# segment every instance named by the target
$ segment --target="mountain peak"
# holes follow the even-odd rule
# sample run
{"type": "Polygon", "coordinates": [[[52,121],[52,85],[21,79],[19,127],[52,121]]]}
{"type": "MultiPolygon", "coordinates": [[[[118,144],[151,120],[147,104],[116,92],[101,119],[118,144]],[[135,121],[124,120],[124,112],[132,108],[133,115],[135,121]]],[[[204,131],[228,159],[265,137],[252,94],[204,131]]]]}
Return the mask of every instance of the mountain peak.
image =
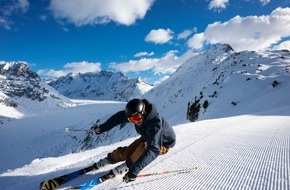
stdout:
{"type": "Polygon", "coordinates": [[[29,68],[28,64],[21,62],[0,62],[0,106],[3,106],[0,110],[0,114],[9,117],[18,117],[14,114],[10,115],[8,110],[14,109],[18,110],[17,113],[29,113],[45,111],[44,106],[48,110],[49,108],[54,109],[57,107],[64,107],[71,106],[72,102],[65,97],[60,95],[59,93],[49,86],[44,82],[42,82],[39,76],[29,68]]]}
{"type": "Polygon", "coordinates": [[[21,62],[6,62],[8,63],[4,63],[0,64],[0,75],[8,76],[23,77],[31,79],[36,79],[40,80],[40,77],[34,72],[30,69],[27,63],[21,62]]]}
{"type": "Polygon", "coordinates": [[[115,72],[103,70],[98,73],[89,73],[79,74],[73,77],[69,75],[62,77],[48,84],[56,89],[62,94],[70,98],[77,99],[87,99],[110,100],[119,100],[126,101],[132,98],[139,97],[152,88],[154,87],[146,83],[139,79],[130,79],[120,72],[115,72]]]}
{"type": "Polygon", "coordinates": [[[229,53],[234,52],[234,49],[228,44],[216,44],[212,46],[208,51],[210,54],[210,52],[214,52],[229,53]]]}

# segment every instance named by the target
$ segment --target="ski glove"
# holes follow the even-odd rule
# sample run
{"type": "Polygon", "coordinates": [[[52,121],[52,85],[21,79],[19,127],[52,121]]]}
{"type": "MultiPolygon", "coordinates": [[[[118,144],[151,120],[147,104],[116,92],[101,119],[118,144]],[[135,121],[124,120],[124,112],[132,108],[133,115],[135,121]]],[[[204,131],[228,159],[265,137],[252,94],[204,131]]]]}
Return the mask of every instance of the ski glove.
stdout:
{"type": "Polygon", "coordinates": [[[102,131],[100,127],[98,127],[94,128],[95,135],[96,133],[98,135],[102,133],[102,131]]]}
{"type": "Polygon", "coordinates": [[[128,183],[134,181],[135,181],[137,176],[133,174],[129,171],[130,172],[127,172],[123,178],[123,182],[128,183]]]}
{"type": "Polygon", "coordinates": [[[102,130],[98,124],[94,124],[93,127],[92,127],[96,135],[97,134],[98,135],[102,133],[102,130]]]}

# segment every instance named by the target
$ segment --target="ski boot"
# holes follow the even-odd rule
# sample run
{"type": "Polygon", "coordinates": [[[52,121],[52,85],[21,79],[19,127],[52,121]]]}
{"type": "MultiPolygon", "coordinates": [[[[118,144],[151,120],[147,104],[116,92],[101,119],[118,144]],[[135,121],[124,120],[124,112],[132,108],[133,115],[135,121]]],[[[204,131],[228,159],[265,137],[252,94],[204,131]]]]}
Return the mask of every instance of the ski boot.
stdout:
{"type": "Polygon", "coordinates": [[[124,173],[128,172],[128,168],[126,164],[127,163],[124,163],[120,165],[111,170],[110,171],[107,175],[103,176],[102,179],[104,181],[108,179],[112,179],[112,178],[116,177],[116,175],[126,174],[124,173]]]}

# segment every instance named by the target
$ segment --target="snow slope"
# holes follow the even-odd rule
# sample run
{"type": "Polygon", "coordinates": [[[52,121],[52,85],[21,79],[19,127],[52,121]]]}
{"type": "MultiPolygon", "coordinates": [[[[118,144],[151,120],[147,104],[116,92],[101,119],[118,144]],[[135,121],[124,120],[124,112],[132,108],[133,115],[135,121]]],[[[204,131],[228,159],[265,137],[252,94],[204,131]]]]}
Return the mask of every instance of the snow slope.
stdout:
{"type": "Polygon", "coordinates": [[[289,95],[290,89],[290,54],[289,50],[281,51],[251,52],[250,51],[236,52],[228,45],[219,44],[215,46],[207,51],[191,58],[187,61],[174,73],[166,80],[148,92],[144,96],[157,104],[159,109],[167,118],[171,118],[173,124],[177,124],[181,122],[185,122],[188,116],[188,105],[192,106],[195,102],[200,108],[198,115],[195,119],[199,120],[227,117],[235,115],[256,113],[282,106],[290,107],[289,95]],[[208,104],[206,109],[202,108],[207,100],[208,104]],[[182,116],[183,121],[179,120],[182,116]]]}
{"type": "MultiPolygon", "coordinates": [[[[196,189],[281,189],[285,190],[290,189],[289,175],[290,165],[290,109],[276,109],[274,113],[281,113],[273,115],[268,111],[259,115],[243,115],[217,119],[212,119],[191,123],[187,123],[174,126],[177,136],[177,145],[167,154],[159,157],[141,172],[147,173],[190,168],[197,166],[199,169],[188,172],[140,178],[135,182],[127,184],[123,183],[120,176],[93,189],[196,189]]],[[[134,138],[89,150],[77,153],[69,153],[62,156],[42,157],[37,157],[37,153],[53,147],[49,138],[43,139],[36,138],[43,133],[46,127],[53,123],[58,124],[50,130],[56,132],[47,134],[49,136],[59,136],[53,140],[63,141],[63,146],[58,149],[67,149],[70,142],[64,135],[70,135],[61,132],[70,120],[71,124],[94,119],[94,111],[102,107],[104,112],[108,112],[109,108],[115,110],[124,106],[124,103],[110,102],[85,102],[81,105],[79,100],[79,106],[72,108],[69,114],[65,111],[37,117],[32,120],[27,119],[25,124],[32,124],[24,130],[17,131],[25,121],[20,122],[12,121],[10,126],[1,126],[0,132],[6,136],[1,135],[1,152],[6,154],[1,154],[1,163],[0,178],[0,189],[12,190],[19,189],[37,189],[40,181],[73,171],[91,164],[119,146],[127,146],[134,138]],[[45,122],[41,125],[39,130],[34,134],[35,143],[39,145],[26,144],[21,145],[25,135],[31,135],[28,130],[36,130],[36,123],[41,122],[42,118],[46,118],[45,122]],[[14,152],[9,149],[15,149],[22,152],[14,152]],[[74,114],[81,114],[74,119],[74,114]],[[11,141],[5,138],[16,138],[11,141]],[[13,146],[13,141],[18,147],[13,146]],[[55,122],[50,119],[54,118],[55,122]]],[[[98,176],[116,165],[106,167],[97,172],[92,172],[68,183],[58,189],[65,189],[66,187],[78,185],[98,176]]]]}

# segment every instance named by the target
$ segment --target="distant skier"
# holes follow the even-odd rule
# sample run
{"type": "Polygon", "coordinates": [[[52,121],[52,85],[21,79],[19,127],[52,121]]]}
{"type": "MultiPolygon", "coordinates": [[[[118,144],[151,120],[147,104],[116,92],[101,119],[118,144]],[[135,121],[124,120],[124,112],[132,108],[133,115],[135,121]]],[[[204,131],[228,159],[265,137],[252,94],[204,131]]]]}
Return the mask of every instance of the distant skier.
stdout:
{"type": "Polygon", "coordinates": [[[127,183],[135,180],[140,171],[160,155],[164,155],[175,145],[176,137],[174,130],[158,112],[155,106],[145,99],[131,99],[126,105],[125,110],[120,111],[113,115],[104,123],[98,126],[94,126],[95,133],[100,134],[111,129],[116,126],[122,123],[129,122],[133,123],[137,132],[141,137],[137,139],[128,146],[123,147],[119,147],[115,150],[107,155],[107,157],[100,160],[94,164],[97,169],[108,164],[114,164],[121,161],[125,161],[126,162],[116,167],[109,172],[109,178],[115,177],[118,174],[122,174],[126,173],[123,178],[123,181],[127,183]]]}

